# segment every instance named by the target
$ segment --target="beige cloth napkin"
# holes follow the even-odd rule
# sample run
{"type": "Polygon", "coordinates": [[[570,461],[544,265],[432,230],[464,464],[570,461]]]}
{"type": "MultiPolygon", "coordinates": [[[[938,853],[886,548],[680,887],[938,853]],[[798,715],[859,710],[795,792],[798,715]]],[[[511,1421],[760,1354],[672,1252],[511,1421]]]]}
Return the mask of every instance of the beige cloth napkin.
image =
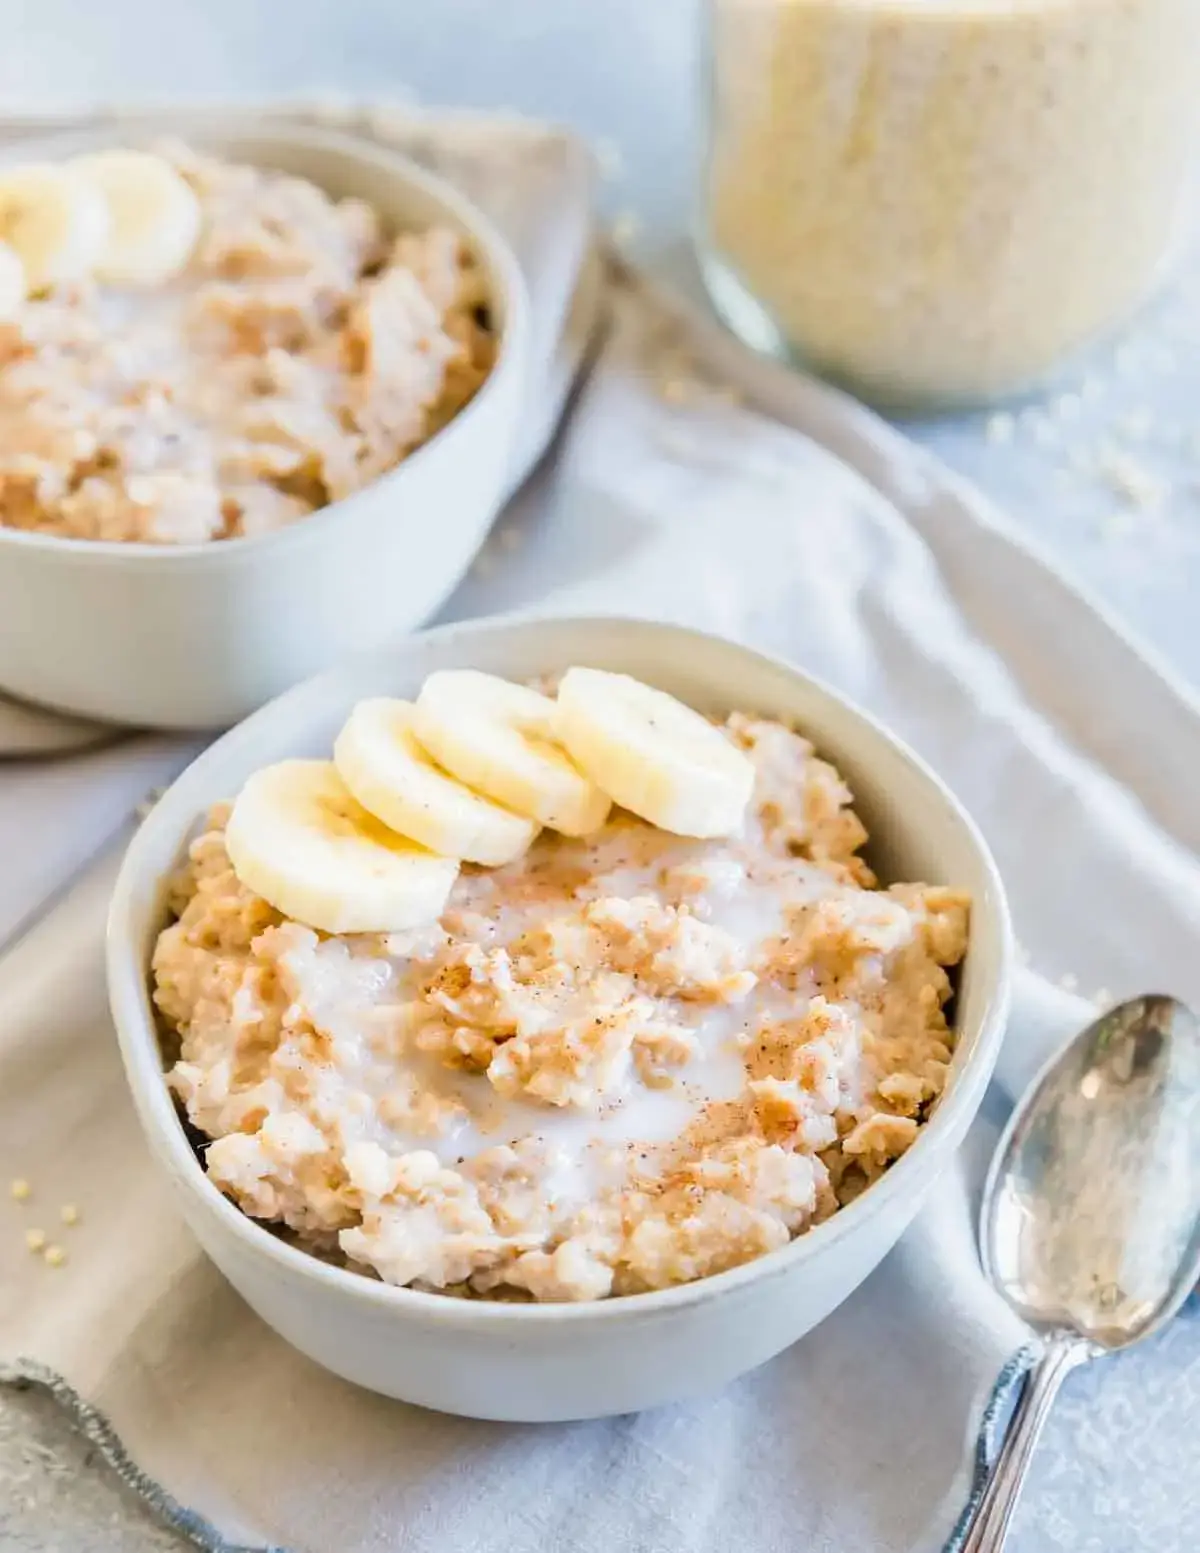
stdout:
{"type": "MultiPolygon", "coordinates": [[[[115,859],[106,859],[0,962],[0,1179],[25,1175],[35,1188],[29,1205],[0,1202],[0,1353],[9,1374],[50,1384],[124,1473],[202,1546],[273,1546],[304,1553],[413,1550],[746,1553],[896,1553],[946,1544],[972,1489],[978,1432],[1027,1335],[985,1286],[972,1249],[973,1193],[1004,1108],[994,1095],[962,1155],[897,1251],[827,1323],[777,1360],[712,1398],[635,1417],[559,1427],[485,1425],[433,1416],[355,1390],[294,1355],[243,1307],[194,1248],[144,1150],[126,1097],[102,998],[101,917],[115,859]],[[69,1250],[56,1270],[20,1249],[21,1230],[41,1223],[69,1250]],[[77,1228],[54,1224],[60,1203],[80,1206],[77,1228]]],[[[760,365],[641,285],[617,287],[613,325],[554,457],[520,495],[447,614],[501,607],[609,608],[687,619],[784,653],[884,716],[945,774],[984,825],[1010,884],[1019,933],[1045,968],[1123,993],[1156,984],[1199,997],[1200,873],[1191,778],[1200,750],[1200,709],[937,464],[834,393],[760,365]]],[[[1045,1448],[1054,1495],[1032,1494],[1026,1548],[1179,1550],[1180,1528],[1200,1524],[1200,1489],[1186,1469],[1200,1377],[1200,1323],[1180,1322],[1146,1354],[1081,1380],[1064,1399],[1045,1448]],[[1098,1541],[1071,1540],[1095,1521],[1096,1484],[1108,1495],[1098,1541]],[[1150,1396],[1152,1427],[1120,1426],[1150,1396]],[[1104,1527],[1133,1525],[1139,1528],[1121,1543],[1104,1542],[1104,1527]]],[[[1011,1088],[1088,1009],[1038,983],[1008,1038],[1003,1071],[1011,1088]]]]}

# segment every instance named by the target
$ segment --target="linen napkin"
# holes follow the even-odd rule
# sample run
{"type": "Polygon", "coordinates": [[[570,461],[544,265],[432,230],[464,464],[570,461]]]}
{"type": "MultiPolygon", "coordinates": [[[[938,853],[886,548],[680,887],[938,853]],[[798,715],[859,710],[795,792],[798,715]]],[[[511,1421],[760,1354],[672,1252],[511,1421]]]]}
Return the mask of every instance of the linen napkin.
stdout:
{"type": "MultiPolygon", "coordinates": [[[[499,1426],[442,1418],[368,1395],[322,1373],[267,1332],[197,1253],[148,1160],[126,1098],[101,992],[101,917],[116,858],[108,855],[0,962],[0,1177],[27,1177],[35,1192],[28,1205],[0,1204],[0,1350],[10,1375],[49,1384],[124,1474],[202,1547],[279,1547],[303,1553],[389,1549],[597,1550],[891,1553],[946,1545],[970,1496],[996,1405],[1019,1372],[1027,1334],[983,1283],[973,1248],[974,1193],[1004,1108],[997,1093],[928,1208],[879,1271],[813,1334],[761,1370],[711,1398],[638,1416],[570,1426],[499,1426]],[[44,1224],[70,1253],[57,1270],[19,1250],[22,1229],[44,1224]],[[54,1224],[65,1202],[81,1209],[77,1228],[54,1224]]],[[[1009,883],[1019,932],[1042,969],[1120,994],[1158,985],[1200,998],[1200,972],[1190,948],[1200,919],[1200,869],[1189,776],[1200,748],[1200,707],[1018,541],[976,495],[873,418],[826,389],[764,367],[645,285],[619,276],[611,284],[612,326],[551,458],[519,495],[446,615],[498,608],[602,609],[686,619],[783,653],[881,715],[938,767],[982,823],[1009,883]]],[[[1200,1517],[1187,1425],[1200,1385],[1200,1324],[1181,1320],[1148,1351],[1076,1378],[1052,1424],[1042,1460],[1053,1474],[1053,1495],[1031,1494],[1017,1548],[1180,1549],[1200,1517]]],[[[1055,1040],[1088,1017],[1088,1005],[1030,981],[1006,1043],[1004,1081],[1016,1087],[1055,1040]]]]}

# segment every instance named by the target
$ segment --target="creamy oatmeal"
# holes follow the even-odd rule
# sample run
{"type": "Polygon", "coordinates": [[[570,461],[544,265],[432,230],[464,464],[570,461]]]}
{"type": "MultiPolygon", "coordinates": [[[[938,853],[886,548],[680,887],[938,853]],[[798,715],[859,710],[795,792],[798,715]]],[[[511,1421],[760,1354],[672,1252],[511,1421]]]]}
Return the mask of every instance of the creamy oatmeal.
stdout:
{"type": "Polygon", "coordinates": [[[0,324],[0,524],[80,539],[186,544],[261,534],[286,525],[371,483],[425,441],[471,398],[489,371],[494,349],[481,271],[457,234],[441,228],[389,236],[375,211],[356,199],[335,200],[307,180],[212,159],[175,145],[162,152],[198,197],[200,222],[196,244],[182,272],[159,284],[119,286],[82,278],[37,289],[0,324]]]}
{"type": "Polygon", "coordinates": [[[756,787],[744,825],[726,840],[690,841],[616,810],[595,834],[576,840],[545,832],[521,858],[493,870],[464,865],[439,923],[405,934],[328,936],[289,920],[238,882],[225,848],[223,810],[193,845],[153,958],[154,997],[166,1025],[171,1087],[205,1142],[201,1155],[211,1180],[248,1214],[283,1228],[302,1246],[393,1283],[468,1295],[577,1301],[657,1289],[713,1274],[780,1247],[862,1191],[910,1146],[943,1089],[955,1039],[946,1017],[953,968],[967,946],[968,900],[954,889],[901,884],[881,890],[858,852],[866,838],[842,779],[803,738],[774,722],[733,715],[726,733],[753,761],[756,787]]]}

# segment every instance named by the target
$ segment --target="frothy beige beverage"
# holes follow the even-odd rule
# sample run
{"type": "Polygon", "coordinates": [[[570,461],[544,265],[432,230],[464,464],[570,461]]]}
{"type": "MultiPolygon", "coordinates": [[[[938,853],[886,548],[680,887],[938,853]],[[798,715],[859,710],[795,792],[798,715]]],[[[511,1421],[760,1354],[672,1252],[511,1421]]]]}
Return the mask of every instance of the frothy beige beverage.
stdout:
{"type": "Polygon", "coordinates": [[[760,346],[788,346],[816,368],[882,400],[960,402],[993,398],[1033,384],[1065,354],[1119,322],[1149,291],[1175,241],[1193,151],[1200,89],[1200,0],[709,0],[713,122],[708,170],[706,271],[717,303],[736,328],[760,346]]]}

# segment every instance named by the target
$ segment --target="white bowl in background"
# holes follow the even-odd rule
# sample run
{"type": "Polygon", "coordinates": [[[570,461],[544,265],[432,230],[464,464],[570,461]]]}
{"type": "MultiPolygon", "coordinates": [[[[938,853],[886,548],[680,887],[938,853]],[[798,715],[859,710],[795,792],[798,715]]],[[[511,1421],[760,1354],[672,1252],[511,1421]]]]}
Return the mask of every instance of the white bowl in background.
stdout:
{"type": "Polygon", "coordinates": [[[207,1253],[260,1316],[295,1347],[337,1374],[384,1394],[454,1414],[504,1420],[564,1420],[634,1411],[710,1390],[770,1358],[823,1320],[872,1271],[903,1232],[957,1149],[982,1099],[999,1047],[1007,1006],[1012,950],[1007,907],[995,866],[975,826],[934,774],[878,724],[790,666],[716,638],[674,626],[620,619],[511,619],[440,628],[343,667],[290,692],[218,741],[185,772],[152,811],[129,848],[110,906],[107,958],[111,1003],[130,1086],[151,1153],[172,1182],[181,1211],[207,1253]],[[972,926],[956,1000],[957,1046],[945,1095],[911,1149],[866,1193],[789,1246],[720,1275],[664,1291],[574,1305],[488,1303],[398,1288],[325,1263],[287,1244],[238,1210],[206,1179],[167,1090],[148,984],[152,946],[166,919],[164,887],[210,804],[232,796],[252,770],[286,756],[325,754],[350,707],[362,696],[414,694],[432,669],[469,666],[518,680],[585,664],[631,673],[707,711],[749,710],[791,720],[845,773],[872,836],[868,855],[884,877],[960,885],[973,895],[972,926]]]}
{"type": "Polygon", "coordinates": [[[181,138],[203,151],[307,177],[335,195],[365,198],[396,228],[446,224],[463,233],[481,260],[491,294],[499,347],[494,368],[471,402],[439,433],[371,486],[267,535],[183,546],[77,540],[0,527],[0,689],[40,705],[104,721],[168,728],[225,728],[277,694],[350,654],[392,641],[430,616],[459,582],[484,538],[505,494],[523,409],[530,309],[518,263],[494,225],[454,189],[397,153],[329,131],[267,123],[217,130],[210,119],[163,118],[15,143],[0,153],[0,167],[29,159],[56,160],[109,145],[147,145],[168,135],[181,138]]]}

